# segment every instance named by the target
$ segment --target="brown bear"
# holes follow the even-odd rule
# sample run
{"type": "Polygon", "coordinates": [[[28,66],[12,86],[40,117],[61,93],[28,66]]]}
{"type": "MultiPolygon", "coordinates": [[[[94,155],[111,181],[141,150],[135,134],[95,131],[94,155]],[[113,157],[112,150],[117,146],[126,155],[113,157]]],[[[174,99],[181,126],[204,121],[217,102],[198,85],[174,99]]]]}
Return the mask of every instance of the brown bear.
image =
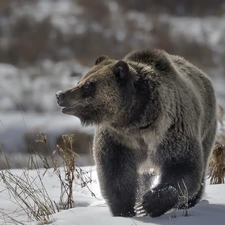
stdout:
{"type": "Polygon", "coordinates": [[[78,117],[83,125],[96,125],[93,149],[101,190],[114,216],[140,216],[149,215],[153,217],[157,217],[174,208],[193,207],[200,199],[204,190],[204,179],[209,156],[214,142],[217,124],[216,115],[216,102],[212,83],[205,73],[181,57],[169,54],[161,50],[144,50],[130,53],[122,60],[117,60],[104,56],[100,56],[93,67],[80,81],[75,87],[64,92],[59,91],[56,95],[59,106],[63,107],[62,112],[66,114],[78,117]],[[155,186],[151,185],[154,175],[159,175],[159,181],[155,186]],[[186,199],[188,195],[188,205],[186,199]]]}

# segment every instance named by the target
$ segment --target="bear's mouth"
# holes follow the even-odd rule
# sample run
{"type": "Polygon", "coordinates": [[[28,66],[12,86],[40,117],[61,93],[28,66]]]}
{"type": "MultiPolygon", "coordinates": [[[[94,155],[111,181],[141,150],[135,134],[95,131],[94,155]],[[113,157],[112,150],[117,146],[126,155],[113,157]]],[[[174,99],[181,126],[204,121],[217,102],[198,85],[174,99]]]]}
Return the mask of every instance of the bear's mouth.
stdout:
{"type": "Polygon", "coordinates": [[[78,117],[82,116],[85,113],[86,109],[86,105],[81,102],[73,102],[73,104],[67,104],[61,105],[61,110],[63,114],[72,115],[78,117]]]}
{"type": "Polygon", "coordinates": [[[82,125],[87,126],[91,124],[93,124],[93,117],[88,114],[87,111],[88,110],[81,109],[77,109],[77,107],[76,106],[73,106],[69,107],[63,107],[61,110],[63,114],[75,116],[75,117],[79,118],[82,124],[82,125]]]}
{"type": "Polygon", "coordinates": [[[63,107],[61,111],[62,111],[62,113],[69,115],[74,115],[75,114],[74,109],[74,107],[63,107]]]}

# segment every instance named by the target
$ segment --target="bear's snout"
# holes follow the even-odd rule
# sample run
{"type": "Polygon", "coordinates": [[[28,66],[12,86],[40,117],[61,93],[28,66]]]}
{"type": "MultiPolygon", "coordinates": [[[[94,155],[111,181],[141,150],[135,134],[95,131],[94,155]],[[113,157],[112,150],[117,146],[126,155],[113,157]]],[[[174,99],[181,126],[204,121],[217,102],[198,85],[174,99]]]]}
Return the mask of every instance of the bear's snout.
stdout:
{"type": "Polygon", "coordinates": [[[65,92],[59,91],[55,94],[57,102],[60,107],[64,107],[62,108],[62,112],[65,114],[74,115],[76,111],[75,109],[77,104],[74,104],[77,102],[72,101],[73,97],[72,99],[71,92],[72,94],[71,90],[69,90],[65,92]]]}
{"type": "Polygon", "coordinates": [[[57,102],[59,106],[62,106],[64,98],[64,95],[62,91],[58,91],[55,95],[56,95],[57,102]]]}

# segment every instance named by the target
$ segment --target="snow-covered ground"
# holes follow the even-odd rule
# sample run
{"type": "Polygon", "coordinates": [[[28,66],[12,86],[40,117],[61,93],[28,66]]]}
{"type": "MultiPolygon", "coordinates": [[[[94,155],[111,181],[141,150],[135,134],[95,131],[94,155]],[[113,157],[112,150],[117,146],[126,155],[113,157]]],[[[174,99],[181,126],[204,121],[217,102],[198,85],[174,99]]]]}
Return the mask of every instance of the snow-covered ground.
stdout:
{"type": "MultiPolygon", "coordinates": [[[[158,218],[152,218],[148,217],[140,218],[135,217],[131,218],[113,217],[112,216],[105,202],[101,196],[95,167],[87,167],[83,169],[90,172],[90,175],[92,179],[92,183],[88,187],[95,193],[96,197],[92,197],[89,190],[85,187],[81,188],[78,183],[74,185],[74,189],[73,191],[75,203],[75,208],[62,211],[51,216],[51,225],[129,225],[139,225],[150,224],[154,225],[158,224],[163,225],[213,225],[211,224],[220,225],[225,225],[225,197],[224,193],[225,189],[225,184],[217,185],[209,185],[207,180],[206,191],[202,201],[193,208],[189,209],[189,216],[185,217],[182,215],[183,211],[176,211],[176,218],[172,218],[172,214],[168,213],[158,218]]],[[[21,209],[6,189],[1,179],[0,181],[0,211],[2,215],[0,217],[0,224],[10,224],[9,216],[17,220],[13,224],[18,224],[41,225],[42,223],[30,220],[26,214],[21,209]]],[[[41,176],[45,173],[42,180],[52,200],[59,203],[60,187],[60,183],[57,177],[51,169],[46,172],[43,168],[40,172],[41,176]]],[[[37,170],[31,170],[27,172],[30,178],[34,179],[37,175],[37,170]]],[[[25,171],[19,170],[12,170],[13,174],[21,175],[25,171]]]]}

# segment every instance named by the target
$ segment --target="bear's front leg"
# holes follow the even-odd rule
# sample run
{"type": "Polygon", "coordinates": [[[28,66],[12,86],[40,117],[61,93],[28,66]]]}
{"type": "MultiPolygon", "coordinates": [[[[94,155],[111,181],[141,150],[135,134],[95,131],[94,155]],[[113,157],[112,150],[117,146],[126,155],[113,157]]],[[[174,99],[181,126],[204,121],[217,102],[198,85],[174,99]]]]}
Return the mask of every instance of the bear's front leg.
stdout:
{"type": "Polygon", "coordinates": [[[173,169],[167,168],[168,172],[164,171],[162,175],[160,183],[154,188],[145,193],[141,203],[136,205],[135,209],[136,209],[137,216],[143,216],[148,215],[152,217],[156,217],[160,216],[166,212],[173,208],[178,208],[180,204],[187,202],[189,197],[193,196],[199,189],[200,183],[198,177],[194,171],[187,171],[191,168],[187,164],[185,165],[188,170],[184,171],[184,167],[177,164],[173,169]]]}
{"type": "Polygon", "coordinates": [[[177,139],[177,142],[174,142],[172,146],[169,145],[172,143],[166,143],[165,148],[158,149],[157,153],[162,156],[161,159],[162,161],[160,167],[161,172],[159,181],[160,180],[158,185],[144,194],[142,201],[135,206],[135,210],[138,216],[143,216],[148,215],[152,217],[156,217],[160,216],[171,209],[175,208],[179,208],[179,204],[184,204],[189,199],[196,195],[201,187],[201,184],[204,168],[202,164],[201,154],[201,150],[198,146],[195,141],[185,142],[184,141],[185,145],[181,143],[177,139]],[[184,149],[180,149],[183,145],[184,149]],[[164,152],[164,156],[160,154],[164,152]],[[174,156],[175,157],[165,157],[168,156],[174,156]],[[172,147],[174,152],[169,152],[172,151],[172,147]],[[177,153],[176,157],[174,153],[177,153]]]}
{"type": "Polygon", "coordinates": [[[170,186],[164,185],[166,186],[157,187],[151,190],[150,190],[144,194],[142,202],[138,203],[135,207],[135,210],[138,217],[142,216],[146,216],[148,215],[152,217],[156,217],[160,216],[169,210],[175,207],[178,203],[178,199],[179,193],[177,189],[172,186],[170,186]]]}
{"type": "Polygon", "coordinates": [[[100,133],[95,140],[95,158],[97,166],[97,170],[102,194],[108,204],[113,216],[131,217],[135,215],[134,208],[136,199],[137,185],[138,182],[136,160],[133,152],[128,148],[115,141],[111,136],[105,132],[102,138],[100,133]]]}

